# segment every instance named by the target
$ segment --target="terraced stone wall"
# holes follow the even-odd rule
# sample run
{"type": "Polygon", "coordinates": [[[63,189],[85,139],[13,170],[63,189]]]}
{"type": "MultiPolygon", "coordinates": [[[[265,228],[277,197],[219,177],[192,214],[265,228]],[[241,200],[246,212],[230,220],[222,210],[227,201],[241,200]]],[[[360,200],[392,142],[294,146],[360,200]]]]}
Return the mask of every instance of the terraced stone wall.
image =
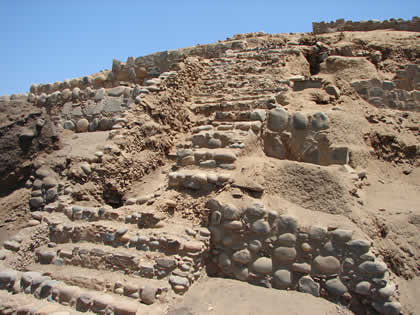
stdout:
{"type": "Polygon", "coordinates": [[[356,81],[352,82],[352,85],[362,98],[375,106],[381,108],[388,108],[401,110],[420,111],[420,66],[413,64],[406,66],[406,69],[398,71],[395,79],[391,81],[374,79],[370,80],[356,81]]]}
{"type": "Polygon", "coordinates": [[[330,33],[334,32],[351,31],[370,31],[382,29],[390,29],[402,31],[409,31],[420,32],[420,17],[414,17],[410,20],[398,19],[392,19],[381,21],[377,20],[361,21],[355,22],[350,20],[340,19],[335,20],[337,21],[325,22],[313,22],[312,25],[314,34],[330,33]]]}
{"type": "Polygon", "coordinates": [[[165,51],[135,58],[129,57],[125,63],[114,59],[113,65],[113,69],[112,71],[117,79],[121,79],[127,76],[130,68],[140,68],[145,69],[148,77],[155,77],[164,72],[171,70],[172,66],[187,57],[192,56],[196,56],[206,58],[214,58],[222,56],[229,49],[235,50],[247,48],[247,42],[243,40],[230,40],[232,41],[220,42],[212,44],[200,45],[169,51],[165,51]]]}
{"type": "Polygon", "coordinates": [[[295,290],[334,300],[339,300],[346,304],[355,304],[360,303],[369,304],[381,314],[399,314],[401,305],[391,299],[396,286],[387,280],[388,273],[386,264],[375,257],[371,250],[371,242],[363,239],[353,239],[353,231],[315,226],[301,227],[296,218],[265,209],[263,204],[259,202],[253,203],[243,208],[238,208],[233,205],[222,203],[212,198],[207,205],[210,210],[209,227],[211,234],[211,261],[208,268],[210,273],[216,276],[232,278],[269,288],[295,290]]]}
{"type": "Polygon", "coordinates": [[[264,143],[264,151],[268,156],[283,159],[294,160],[323,165],[338,164],[349,164],[349,148],[342,146],[331,146],[328,141],[326,132],[330,125],[330,120],[324,113],[320,112],[308,114],[297,112],[291,114],[279,107],[269,111],[267,117],[267,127],[263,135],[264,143]]]}

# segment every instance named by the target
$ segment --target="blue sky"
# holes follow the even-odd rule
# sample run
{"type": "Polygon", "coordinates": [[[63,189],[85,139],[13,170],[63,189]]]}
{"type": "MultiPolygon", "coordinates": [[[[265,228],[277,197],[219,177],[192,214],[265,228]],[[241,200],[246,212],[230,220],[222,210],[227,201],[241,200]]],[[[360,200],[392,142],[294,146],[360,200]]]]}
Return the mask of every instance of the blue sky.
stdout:
{"type": "Polygon", "coordinates": [[[48,83],[85,75],[111,68],[113,58],[125,61],[128,56],[136,57],[155,52],[214,42],[239,33],[262,31],[268,33],[311,32],[313,21],[329,21],[341,18],[356,20],[399,18],[410,19],[416,15],[420,15],[420,1],[416,0],[397,1],[393,0],[313,1],[258,1],[254,0],[212,1],[164,1],[87,0],[83,1],[73,0],[66,1],[56,0],[0,0],[0,95],[27,92],[32,83],[48,83]]]}

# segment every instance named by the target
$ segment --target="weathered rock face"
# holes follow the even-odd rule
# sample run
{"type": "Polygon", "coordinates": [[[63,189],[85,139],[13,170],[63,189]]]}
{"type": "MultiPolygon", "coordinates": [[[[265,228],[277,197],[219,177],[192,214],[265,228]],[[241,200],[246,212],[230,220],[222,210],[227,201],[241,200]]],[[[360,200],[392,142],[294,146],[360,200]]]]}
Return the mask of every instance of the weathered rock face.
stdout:
{"type": "Polygon", "coordinates": [[[328,232],[325,228],[318,226],[311,226],[309,231],[301,230],[296,219],[286,215],[278,215],[272,211],[266,210],[262,204],[252,205],[235,211],[236,216],[232,217],[228,211],[225,216],[224,208],[235,208],[214,200],[210,204],[210,221],[212,262],[218,267],[213,269],[216,275],[233,278],[255,284],[278,289],[294,289],[317,296],[322,292],[332,299],[339,299],[345,295],[350,296],[354,299],[365,299],[374,304],[375,309],[393,309],[401,306],[391,300],[392,284],[388,284],[386,279],[387,267],[384,263],[376,259],[374,255],[366,255],[370,247],[370,242],[363,240],[352,240],[352,230],[336,229],[328,232]],[[237,229],[230,228],[233,223],[237,229]],[[377,292],[384,292],[378,296],[377,292]],[[352,291],[352,295],[347,294],[352,291]]]}
{"type": "Polygon", "coordinates": [[[58,143],[59,136],[51,117],[46,111],[36,107],[27,101],[27,95],[14,95],[11,97],[0,97],[0,107],[2,114],[0,120],[0,172],[1,178],[0,183],[1,193],[7,193],[14,189],[18,183],[23,181],[29,176],[31,169],[29,161],[37,152],[56,147],[58,143]]]}

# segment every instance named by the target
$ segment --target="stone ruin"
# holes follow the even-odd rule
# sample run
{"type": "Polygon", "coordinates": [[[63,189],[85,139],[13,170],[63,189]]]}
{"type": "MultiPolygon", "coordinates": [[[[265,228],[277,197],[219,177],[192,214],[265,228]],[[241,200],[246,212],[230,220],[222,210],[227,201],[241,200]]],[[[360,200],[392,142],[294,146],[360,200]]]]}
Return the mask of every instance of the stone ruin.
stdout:
{"type": "Polygon", "coordinates": [[[216,199],[212,199],[207,203],[210,210],[211,256],[210,273],[219,276],[230,277],[253,284],[276,289],[292,289],[333,300],[338,299],[352,299],[348,292],[355,292],[358,298],[372,304],[378,312],[383,313],[398,309],[398,304],[389,300],[396,287],[387,281],[387,266],[370,252],[371,243],[366,240],[353,238],[353,231],[319,226],[300,226],[296,218],[265,209],[264,204],[257,202],[242,207],[221,203],[216,199]]]}
{"type": "Polygon", "coordinates": [[[392,19],[381,21],[377,20],[359,21],[358,22],[349,20],[341,19],[337,19],[336,21],[326,22],[312,22],[313,33],[318,34],[338,32],[351,31],[371,31],[376,30],[387,29],[399,31],[407,31],[420,32],[420,18],[416,16],[410,20],[398,19],[392,19]]]}
{"type": "MultiPolygon", "coordinates": [[[[187,220],[166,225],[169,214],[155,210],[153,205],[162,201],[167,209],[177,208],[177,201],[163,199],[161,191],[124,200],[124,205],[116,208],[106,205],[92,207],[76,204],[73,182],[88,182],[99,173],[106,157],[119,156],[121,152],[113,146],[107,146],[90,158],[73,165],[72,174],[67,177],[56,167],[36,163],[25,185],[30,191],[29,206],[32,218],[28,223],[28,232],[44,235],[45,241],[27,254],[24,240],[19,234],[3,244],[0,259],[7,260],[19,255],[25,258],[25,270],[6,269],[0,270],[0,289],[15,293],[23,293],[57,305],[68,306],[77,311],[101,314],[136,314],[142,304],[152,304],[165,296],[184,294],[206,269],[208,275],[231,278],[272,289],[296,290],[348,305],[359,304],[368,305],[381,314],[400,314],[401,306],[394,296],[396,288],[387,265],[373,253],[371,240],[354,238],[354,231],[331,226],[301,225],[295,217],[268,209],[259,198],[265,189],[257,184],[245,186],[237,182],[237,162],[251,146],[258,144],[267,157],[322,165],[347,165],[352,162],[353,149],[345,144],[334,142],[329,133],[334,129],[334,111],[290,111],[284,95],[311,89],[324,93],[333,101],[339,100],[341,91],[337,86],[310,76],[309,67],[304,75],[294,75],[287,65],[296,62],[307,63],[304,53],[310,49],[319,49],[320,43],[300,49],[296,42],[273,48],[249,48],[246,39],[262,38],[266,34],[257,33],[214,44],[202,45],[136,58],[131,57],[125,62],[113,61],[112,68],[92,75],[52,84],[32,85],[29,94],[2,98],[4,104],[21,97],[55,116],[56,127],[80,133],[108,130],[110,140],[122,139],[128,124],[126,113],[137,107],[153,117],[160,114],[161,95],[182,88],[181,63],[198,62],[201,68],[190,67],[190,75],[201,80],[187,107],[198,119],[183,142],[177,142],[176,152],[166,153],[175,163],[166,176],[165,190],[207,197],[208,226],[196,226],[187,220]],[[255,198],[244,205],[225,203],[213,195],[230,187],[239,187],[255,198]],[[89,275],[76,281],[72,275],[87,271],[89,275]],[[245,80],[245,75],[251,75],[253,80],[245,80]],[[69,274],[59,273],[65,267],[69,274]],[[149,97],[155,98],[157,103],[151,103],[149,97]]],[[[409,65],[391,81],[361,80],[351,82],[351,87],[365,100],[374,106],[415,111],[419,111],[419,65],[409,65]]],[[[314,33],[391,28],[419,31],[419,19],[414,17],[412,21],[357,22],[345,21],[313,23],[314,33]]],[[[33,313],[33,308],[10,308],[20,314],[33,313]]],[[[37,310],[51,310],[50,306],[39,305],[37,310]]]]}

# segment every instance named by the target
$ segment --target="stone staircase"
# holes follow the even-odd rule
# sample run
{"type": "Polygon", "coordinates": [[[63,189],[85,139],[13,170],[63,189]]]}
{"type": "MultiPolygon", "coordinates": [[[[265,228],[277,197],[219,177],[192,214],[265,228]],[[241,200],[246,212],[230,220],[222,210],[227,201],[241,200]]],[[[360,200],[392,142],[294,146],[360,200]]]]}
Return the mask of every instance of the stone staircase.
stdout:
{"type": "MultiPolygon", "coordinates": [[[[161,222],[166,218],[137,204],[114,209],[108,206],[96,208],[67,204],[63,200],[46,205],[43,211],[32,212],[33,219],[28,229],[41,228],[48,231],[45,244],[36,248],[32,260],[24,262],[23,271],[5,270],[0,280],[3,288],[15,293],[25,292],[45,301],[55,301],[83,312],[89,311],[99,314],[136,314],[141,308],[141,304],[152,304],[159,299],[168,298],[174,294],[182,294],[187,291],[191,284],[200,277],[207,251],[210,233],[206,228],[194,228],[190,222],[161,222]]],[[[4,244],[5,250],[13,254],[20,255],[22,238],[16,237],[4,244]]]]}
{"type": "MultiPolygon", "coordinates": [[[[71,197],[71,188],[50,168],[39,165],[27,184],[31,191],[30,205],[32,218],[26,229],[29,235],[43,235],[43,241],[30,247],[19,235],[4,243],[2,254],[6,264],[16,269],[0,268],[1,299],[11,292],[16,299],[27,299],[32,308],[21,309],[10,302],[3,313],[39,314],[65,310],[103,314],[139,314],[149,305],[185,293],[207,266],[213,275],[233,278],[253,284],[282,289],[292,289],[341,301],[352,299],[351,290],[369,302],[381,313],[390,314],[401,306],[390,299],[395,288],[386,276],[388,267],[371,253],[371,242],[361,239],[353,239],[353,231],[315,226],[302,228],[295,218],[265,209],[263,203],[229,204],[210,198],[210,194],[225,187],[234,184],[239,160],[253,145],[262,145],[266,156],[324,165],[349,163],[348,148],[331,146],[324,132],[331,126],[325,113],[290,113],[276,103],[275,94],[290,91],[293,83],[284,67],[289,57],[303,56],[299,49],[287,47],[283,49],[253,49],[227,50],[222,57],[201,60],[204,69],[196,90],[186,105],[192,114],[195,125],[189,134],[177,144],[176,162],[168,176],[167,191],[194,192],[208,198],[209,229],[195,226],[186,219],[174,218],[154,207],[145,199],[128,199],[124,206],[114,209],[109,206],[91,207],[75,204],[71,197]]],[[[75,124],[67,124],[68,129],[80,131],[96,131],[103,119],[104,130],[125,128],[127,122],[112,116],[122,111],[121,102],[126,107],[142,103],[142,95],[161,92],[161,83],[177,73],[163,73],[160,77],[144,82],[145,86],[136,84],[116,86],[114,80],[98,86],[98,90],[79,94],[81,88],[63,83],[63,91],[47,87],[53,94],[47,96],[44,88],[34,91],[34,102],[53,102],[55,97],[70,102],[70,87],[73,87],[71,108],[105,103],[107,110],[97,115],[77,116],[70,112],[61,118],[70,120],[79,119],[75,124]]],[[[95,170],[86,163],[79,163],[76,171],[84,181],[95,170]]],[[[100,164],[103,152],[90,162],[100,164]]]]}

